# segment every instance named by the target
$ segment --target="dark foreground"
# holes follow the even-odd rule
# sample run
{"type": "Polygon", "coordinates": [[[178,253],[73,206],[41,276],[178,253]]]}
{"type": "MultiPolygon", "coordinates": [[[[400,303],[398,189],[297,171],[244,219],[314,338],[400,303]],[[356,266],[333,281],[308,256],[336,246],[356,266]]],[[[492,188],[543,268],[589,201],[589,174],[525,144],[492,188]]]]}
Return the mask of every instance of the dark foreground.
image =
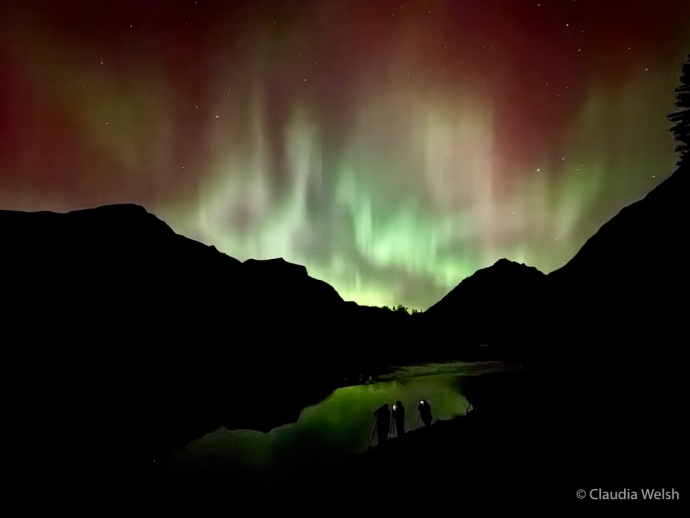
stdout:
{"type": "Polygon", "coordinates": [[[524,387],[499,404],[472,411],[466,416],[420,428],[363,453],[337,458],[306,459],[257,479],[229,479],[218,473],[202,478],[191,478],[176,485],[165,485],[150,467],[129,495],[139,503],[202,514],[230,511],[240,504],[276,512],[298,509],[310,515],[337,512],[343,509],[364,515],[375,510],[407,514],[416,509],[429,513],[441,512],[450,505],[459,510],[467,505],[500,506],[529,509],[533,506],[552,505],[558,510],[599,509],[603,506],[612,511],[643,506],[661,517],[676,509],[688,493],[679,447],[683,442],[680,431],[668,428],[667,423],[641,417],[587,412],[567,416],[557,411],[545,413],[536,405],[530,405],[529,387],[524,387]],[[641,490],[676,490],[681,500],[644,500],[641,490]],[[600,495],[624,491],[627,501],[603,501],[600,495]],[[586,490],[587,497],[578,499],[577,490],[586,490]],[[591,490],[601,499],[596,501],[589,497],[591,490]]]}
{"type": "Polygon", "coordinates": [[[644,501],[641,489],[675,489],[681,497],[687,495],[682,468],[663,458],[646,456],[608,455],[599,450],[586,452],[576,444],[571,452],[568,439],[553,440],[545,430],[539,437],[522,422],[472,414],[450,421],[442,421],[348,459],[332,459],[329,464],[293,470],[288,478],[284,473],[260,481],[211,479],[191,480],[184,486],[162,488],[153,486],[140,487],[137,504],[204,515],[231,510],[240,505],[256,510],[279,512],[297,508],[311,515],[344,510],[365,514],[377,510],[406,513],[413,507],[439,513],[448,506],[482,505],[512,507],[516,509],[550,504],[560,510],[595,509],[605,506],[610,510],[643,506],[661,517],[678,508],[680,500],[644,501]],[[598,488],[612,493],[627,489],[638,493],[638,500],[618,501],[594,501],[588,497],[578,500],[577,491],[583,489],[588,493],[598,488]]]}
{"type": "MultiPolygon", "coordinates": [[[[119,457],[117,445],[106,428],[74,429],[71,443],[58,442],[55,433],[69,431],[58,422],[45,420],[39,428],[22,429],[14,422],[15,434],[31,434],[32,443],[5,442],[8,480],[6,487],[9,499],[40,513],[68,508],[73,514],[99,515],[115,510],[129,513],[139,509],[193,516],[231,515],[241,510],[283,512],[294,510],[318,516],[344,510],[366,516],[375,509],[406,514],[419,508],[427,513],[441,512],[451,506],[459,511],[468,505],[495,506],[529,509],[533,506],[552,505],[558,510],[599,509],[604,505],[609,511],[644,506],[656,516],[666,516],[687,498],[687,437],[681,412],[660,412],[657,408],[635,409],[635,405],[613,407],[600,400],[569,398],[566,392],[556,390],[544,379],[527,378],[523,389],[508,392],[506,398],[484,404],[466,416],[413,431],[365,453],[329,458],[302,458],[297,454],[293,463],[255,479],[230,477],[224,472],[192,474],[186,479],[170,484],[151,462],[143,464],[119,457]],[[579,500],[576,493],[580,490],[636,491],[639,499],[623,501],[579,500]],[[676,490],[680,500],[642,501],[641,489],[676,490]],[[43,458],[41,452],[54,452],[43,458]]],[[[627,394],[634,403],[635,391],[627,394]]],[[[674,402],[682,397],[676,392],[674,402]]]]}

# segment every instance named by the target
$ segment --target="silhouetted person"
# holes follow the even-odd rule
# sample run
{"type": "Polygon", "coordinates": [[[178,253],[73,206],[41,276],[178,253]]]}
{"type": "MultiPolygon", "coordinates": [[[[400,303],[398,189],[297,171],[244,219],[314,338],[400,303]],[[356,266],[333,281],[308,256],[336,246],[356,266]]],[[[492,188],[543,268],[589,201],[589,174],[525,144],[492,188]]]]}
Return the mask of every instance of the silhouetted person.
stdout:
{"type": "Polygon", "coordinates": [[[393,405],[393,410],[392,415],[394,423],[397,436],[400,437],[405,434],[405,409],[400,400],[393,405]]]}
{"type": "Polygon", "coordinates": [[[428,402],[424,400],[421,400],[418,406],[418,408],[422,420],[427,427],[431,425],[432,419],[431,408],[428,402]]]}
{"type": "Polygon", "coordinates": [[[389,409],[388,404],[386,403],[376,410],[373,415],[377,417],[377,422],[376,426],[377,430],[378,444],[383,444],[387,440],[390,430],[390,425],[391,415],[389,409]]]}

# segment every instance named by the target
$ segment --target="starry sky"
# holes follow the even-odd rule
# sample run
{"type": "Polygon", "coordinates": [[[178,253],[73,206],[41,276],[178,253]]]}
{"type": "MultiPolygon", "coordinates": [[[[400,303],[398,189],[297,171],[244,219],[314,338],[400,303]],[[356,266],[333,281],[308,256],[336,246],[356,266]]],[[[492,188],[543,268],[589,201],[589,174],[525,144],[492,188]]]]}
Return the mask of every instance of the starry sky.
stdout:
{"type": "Polygon", "coordinates": [[[550,272],[566,263],[598,228],[624,206],[635,201],[672,173],[676,159],[669,121],[682,64],[690,50],[690,3],[686,0],[345,0],[261,1],[164,0],[38,1],[4,2],[0,22],[0,209],[65,211],[114,203],[138,203],[168,223],[176,232],[214,246],[237,259],[281,257],[306,266],[311,276],[330,282],[345,299],[368,305],[400,304],[423,310],[436,302],[462,279],[504,257],[550,272]]]}

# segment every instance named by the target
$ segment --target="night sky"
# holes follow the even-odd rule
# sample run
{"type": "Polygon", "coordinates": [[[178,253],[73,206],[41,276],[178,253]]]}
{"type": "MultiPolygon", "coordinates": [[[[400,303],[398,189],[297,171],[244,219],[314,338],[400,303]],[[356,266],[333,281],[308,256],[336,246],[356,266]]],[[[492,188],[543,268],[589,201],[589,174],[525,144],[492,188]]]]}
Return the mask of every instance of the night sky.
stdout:
{"type": "Polygon", "coordinates": [[[686,0],[442,0],[180,1],[128,0],[24,2],[3,2],[0,17],[0,209],[65,211],[114,203],[138,203],[180,232],[239,259],[280,257],[306,266],[311,275],[331,283],[345,299],[373,305],[397,304],[426,310],[464,278],[504,257],[550,272],[566,263],[605,221],[672,174],[676,158],[667,115],[673,111],[674,91],[690,46],[690,2],[686,0]]]}

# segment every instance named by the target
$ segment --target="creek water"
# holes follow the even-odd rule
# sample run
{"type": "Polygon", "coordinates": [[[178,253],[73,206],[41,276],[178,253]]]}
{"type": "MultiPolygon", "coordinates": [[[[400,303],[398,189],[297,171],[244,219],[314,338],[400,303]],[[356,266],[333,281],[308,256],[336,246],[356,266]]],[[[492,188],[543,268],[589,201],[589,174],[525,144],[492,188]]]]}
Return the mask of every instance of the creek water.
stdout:
{"type": "MultiPolygon", "coordinates": [[[[407,432],[421,426],[417,406],[420,400],[427,400],[431,406],[434,420],[446,420],[465,415],[473,402],[498,384],[500,380],[521,370],[521,366],[499,362],[459,363],[461,362],[402,367],[362,385],[339,388],[319,403],[303,409],[297,421],[275,428],[268,433],[249,430],[230,430],[222,428],[207,434],[165,458],[156,460],[158,476],[170,479],[193,479],[206,476],[252,477],[289,467],[293,469],[298,466],[365,451],[376,444],[376,436],[372,439],[376,419],[372,413],[385,402],[391,406],[399,400],[405,408],[407,432]]],[[[270,405],[281,403],[276,401],[268,404],[266,411],[270,413],[270,405]]]]}

